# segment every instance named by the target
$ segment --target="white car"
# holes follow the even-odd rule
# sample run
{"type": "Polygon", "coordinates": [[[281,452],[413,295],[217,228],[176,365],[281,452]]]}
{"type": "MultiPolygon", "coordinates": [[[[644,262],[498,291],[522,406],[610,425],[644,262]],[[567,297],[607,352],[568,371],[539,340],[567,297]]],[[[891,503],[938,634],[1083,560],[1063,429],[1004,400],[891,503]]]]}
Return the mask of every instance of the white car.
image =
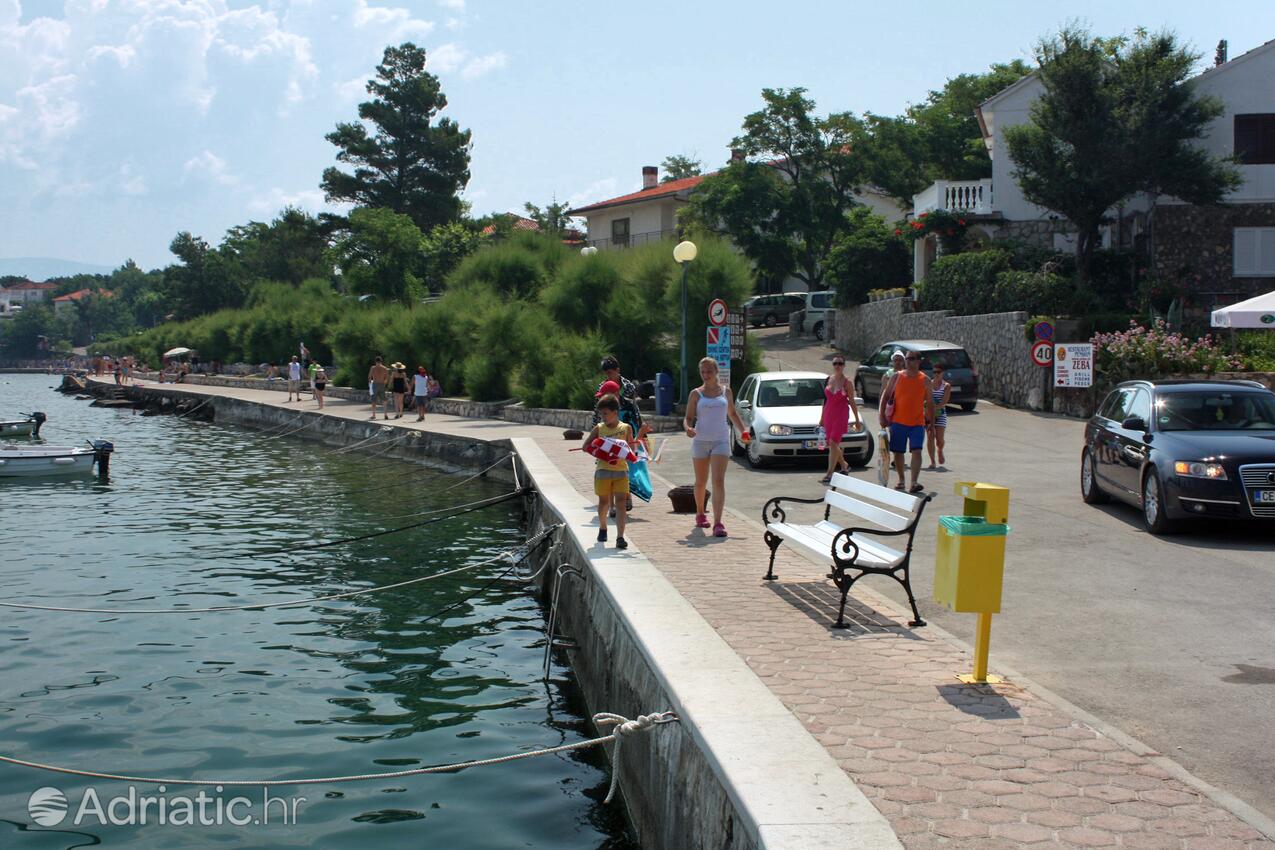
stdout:
{"type": "Polygon", "coordinates": [[[805,300],[804,315],[801,330],[802,334],[810,334],[820,341],[824,341],[827,335],[825,331],[827,326],[829,316],[835,312],[835,294],[831,291],[819,291],[802,294],[805,300]]]}
{"type": "MultiPolygon", "coordinates": [[[[824,456],[818,448],[818,425],[822,409],[827,375],[818,372],[785,371],[750,374],[742,384],[736,402],[737,412],[749,431],[750,441],[744,444],[731,425],[732,450],[737,456],[746,454],[751,466],[762,467],[774,460],[824,456]]],[[[866,466],[872,459],[875,443],[866,424],[862,431],[849,430],[841,442],[847,462],[852,466],[866,466]]],[[[856,403],[863,417],[862,399],[855,397],[856,403]]]]}

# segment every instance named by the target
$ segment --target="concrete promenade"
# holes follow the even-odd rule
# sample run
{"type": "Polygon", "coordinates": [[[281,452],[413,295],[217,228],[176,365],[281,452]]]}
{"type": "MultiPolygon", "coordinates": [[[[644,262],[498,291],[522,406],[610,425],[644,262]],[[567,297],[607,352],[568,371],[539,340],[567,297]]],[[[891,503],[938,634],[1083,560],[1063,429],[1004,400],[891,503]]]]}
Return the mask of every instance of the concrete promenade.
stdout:
{"type": "MultiPolygon", "coordinates": [[[[656,500],[638,505],[626,536],[697,610],[824,747],[884,815],[908,850],[1106,847],[1184,850],[1275,848],[1250,822],[1272,832],[1260,814],[1193,779],[1174,763],[1013,675],[1005,686],[963,686],[953,677],[972,666],[966,647],[933,626],[911,631],[901,610],[868,587],[855,587],[847,613],[852,629],[830,631],[838,600],[822,564],[812,563],[784,546],[776,561],[777,583],[761,582],[768,555],[759,524],[740,515],[727,516],[729,539],[715,539],[692,527],[691,517],[672,514],[664,494],[669,482],[689,483],[690,469],[656,468],[656,500]]],[[[419,424],[412,413],[401,419],[377,423],[486,440],[533,437],[579,491],[581,512],[593,512],[592,463],[554,428],[434,415],[419,424]]],[[[256,401],[285,409],[316,410],[313,401],[285,404],[283,392],[165,384],[162,389],[256,401]]],[[[368,419],[368,406],[333,399],[323,413],[343,418],[368,419]]],[[[917,535],[933,534],[933,517],[917,535]]]]}

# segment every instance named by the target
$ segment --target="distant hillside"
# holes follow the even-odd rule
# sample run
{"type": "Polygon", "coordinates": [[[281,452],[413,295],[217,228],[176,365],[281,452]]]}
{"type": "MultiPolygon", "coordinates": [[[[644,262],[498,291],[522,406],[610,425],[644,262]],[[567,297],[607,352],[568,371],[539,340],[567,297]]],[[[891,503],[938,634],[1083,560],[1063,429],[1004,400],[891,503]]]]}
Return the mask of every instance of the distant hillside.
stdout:
{"type": "Polygon", "coordinates": [[[96,265],[76,262],[54,258],[24,258],[0,258],[0,276],[11,275],[20,275],[37,282],[44,281],[50,278],[69,276],[77,274],[108,274],[113,271],[114,267],[96,265]]]}

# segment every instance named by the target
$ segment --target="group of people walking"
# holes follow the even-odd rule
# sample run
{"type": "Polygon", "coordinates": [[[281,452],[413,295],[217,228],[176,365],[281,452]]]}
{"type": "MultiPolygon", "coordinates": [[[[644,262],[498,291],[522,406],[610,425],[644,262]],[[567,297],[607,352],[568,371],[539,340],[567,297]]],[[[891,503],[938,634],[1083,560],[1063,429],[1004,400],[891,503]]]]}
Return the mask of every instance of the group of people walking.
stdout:
{"type": "Polygon", "coordinates": [[[368,379],[371,413],[370,419],[375,420],[379,406],[385,420],[391,419],[390,412],[392,405],[396,419],[402,418],[405,407],[417,411],[417,421],[424,421],[429,399],[440,394],[438,381],[430,376],[424,366],[418,366],[415,374],[409,377],[405,364],[397,361],[386,367],[381,356],[376,356],[368,374],[368,379]]]}
{"type": "MultiPolygon", "coordinates": [[[[894,353],[878,404],[879,423],[886,440],[881,452],[889,452],[897,479],[896,490],[919,493],[925,490],[919,481],[923,450],[928,450],[931,471],[945,466],[946,409],[952,394],[942,362],[933,363],[932,377],[921,371],[920,353],[899,351],[894,353]]],[[[694,470],[695,529],[710,529],[713,537],[725,538],[729,535],[722,521],[725,503],[725,473],[731,453],[730,423],[745,443],[750,439],[749,431],[738,415],[730,388],[719,381],[719,366],[713,358],[704,357],[698,365],[702,384],[689,392],[682,424],[685,434],[692,440],[691,453],[694,470]],[[707,516],[710,480],[712,521],[707,516]]],[[[601,365],[608,378],[598,388],[593,430],[585,437],[585,451],[602,439],[634,444],[640,437],[642,425],[634,384],[620,375],[618,360],[608,355],[601,365]]],[[[846,359],[838,354],[832,359],[833,372],[826,380],[819,424],[825,436],[828,453],[828,468],[821,481],[828,484],[834,474],[849,472],[841,442],[850,431],[860,432],[866,427],[855,400],[853,382],[846,376],[846,359]]],[[[627,461],[618,457],[599,457],[595,466],[595,493],[598,497],[599,543],[608,541],[607,518],[617,519],[617,548],[628,548],[624,535],[628,512],[632,510],[627,461]]]]}

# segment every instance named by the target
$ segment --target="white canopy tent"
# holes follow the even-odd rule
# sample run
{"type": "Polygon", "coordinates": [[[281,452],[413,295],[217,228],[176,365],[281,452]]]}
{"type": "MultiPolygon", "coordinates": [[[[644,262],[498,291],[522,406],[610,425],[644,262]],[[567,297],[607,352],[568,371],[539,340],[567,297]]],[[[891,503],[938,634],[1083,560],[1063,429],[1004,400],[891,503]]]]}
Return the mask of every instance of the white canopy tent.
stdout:
{"type": "Polygon", "coordinates": [[[1214,311],[1211,315],[1211,326],[1221,328],[1264,328],[1275,330],[1275,290],[1214,311]]]}

